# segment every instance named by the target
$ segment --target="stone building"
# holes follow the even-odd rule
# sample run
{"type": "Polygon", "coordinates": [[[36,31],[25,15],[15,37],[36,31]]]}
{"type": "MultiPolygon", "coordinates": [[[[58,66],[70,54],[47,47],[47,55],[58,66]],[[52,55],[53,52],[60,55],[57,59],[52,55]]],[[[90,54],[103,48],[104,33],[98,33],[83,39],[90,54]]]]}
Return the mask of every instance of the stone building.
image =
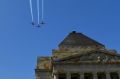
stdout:
{"type": "Polygon", "coordinates": [[[118,52],[114,50],[109,50],[102,44],[88,37],[81,33],[76,33],[78,32],[73,31],[59,44],[58,49],[56,49],[52,50],[52,56],[48,57],[38,57],[37,61],[37,65],[35,70],[36,78],[37,79],[120,79],[120,54],[116,53],[118,52]]]}

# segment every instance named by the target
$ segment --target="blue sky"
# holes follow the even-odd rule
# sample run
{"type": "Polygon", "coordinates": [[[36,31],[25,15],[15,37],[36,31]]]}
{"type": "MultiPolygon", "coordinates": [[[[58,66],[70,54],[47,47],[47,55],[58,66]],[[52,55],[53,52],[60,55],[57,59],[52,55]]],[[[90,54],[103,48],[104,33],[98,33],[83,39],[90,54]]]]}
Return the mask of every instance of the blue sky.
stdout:
{"type": "MultiPolygon", "coordinates": [[[[114,49],[118,50],[118,53],[120,51],[120,47],[119,43],[120,37],[120,0],[44,0],[45,2],[45,11],[44,16],[46,23],[43,27],[39,28],[33,28],[31,24],[30,10],[29,7],[29,0],[0,0],[0,79],[35,79],[34,68],[35,70],[36,60],[37,56],[44,56],[51,55],[51,50],[57,48],[57,46],[64,38],[69,33],[74,30],[81,32],[98,41],[104,44],[109,49],[114,49]]],[[[35,4],[36,0],[33,0],[34,4],[34,11],[36,11],[35,4]]],[[[36,18],[36,12],[34,12],[36,18]]]]}

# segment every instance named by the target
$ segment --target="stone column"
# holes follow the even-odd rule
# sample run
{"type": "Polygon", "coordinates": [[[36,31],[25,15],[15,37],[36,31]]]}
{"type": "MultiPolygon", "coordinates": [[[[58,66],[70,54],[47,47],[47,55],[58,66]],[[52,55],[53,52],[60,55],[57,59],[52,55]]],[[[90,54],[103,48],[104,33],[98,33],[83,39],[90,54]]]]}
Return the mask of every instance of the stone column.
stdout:
{"type": "Polygon", "coordinates": [[[119,70],[118,75],[119,79],[120,79],[120,72],[119,70]]]}
{"type": "Polygon", "coordinates": [[[71,73],[67,72],[66,75],[66,79],[71,79],[71,73]]]}
{"type": "Polygon", "coordinates": [[[84,73],[79,73],[80,75],[80,79],[84,79],[84,73]]]}
{"type": "Polygon", "coordinates": [[[98,79],[97,72],[93,72],[93,79],[98,79]]]}
{"type": "Polygon", "coordinates": [[[108,72],[106,72],[106,79],[112,79],[110,77],[110,73],[108,72]]]}
{"type": "Polygon", "coordinates": [[[40,77],[36,76],[36,79],[40,79],[40,77]]]}
{"type": "Polygon", "coordinates": [[[58,73],[55,73],[54,75],[54,79],[58,79],[58,73]]]}

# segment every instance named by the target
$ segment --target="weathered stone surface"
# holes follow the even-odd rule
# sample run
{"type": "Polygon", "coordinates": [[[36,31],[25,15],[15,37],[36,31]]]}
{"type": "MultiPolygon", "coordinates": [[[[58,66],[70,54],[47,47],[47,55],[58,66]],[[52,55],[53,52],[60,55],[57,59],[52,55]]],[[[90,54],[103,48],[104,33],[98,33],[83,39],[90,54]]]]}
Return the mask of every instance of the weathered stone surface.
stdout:
{"type": "Polygon", "coordinates": [[[68,35],[59,45],[59,48],[62,50],[67,49],[68,50],[72,48],[83,47],[85,48],[88,47],[103,48],[104,48],[104,45],[92,39],[81,33],[78,33],[74,31],[68,35]]]}
{"type": "Polygon", "coordinates": [[[38,57],[37,61],[37,65],[35,70],[36,78],[37,79],[58,79],[59,75],[59,73],[63,73],[66,74],[67,77],[65,78],[70,79],[71,75],[71,73],[76,73],[81,75],[80,78],[83,79],[84,79],[84,73],[92,73],[94,78],[95,79],[97,79],[97,74],[95,73],[104,72],[107,78],[108,79],[110,78],[110,72],[115,72],[119,74],[120,77],[120,54],[116,53],[118,52],[114,50],[107,50],[103,44],[99,43],[92,39],[86,36],[81,33],[72,32],[59,44],[59,48],[52,51],[52,56],[50,57],[38,57]]]}

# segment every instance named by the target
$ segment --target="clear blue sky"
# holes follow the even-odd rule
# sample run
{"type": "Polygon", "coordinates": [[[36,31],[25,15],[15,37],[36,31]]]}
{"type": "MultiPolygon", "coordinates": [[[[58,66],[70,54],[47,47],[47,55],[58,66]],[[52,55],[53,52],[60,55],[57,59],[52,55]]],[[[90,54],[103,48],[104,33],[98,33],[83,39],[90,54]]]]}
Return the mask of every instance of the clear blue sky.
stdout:
{"type": "MultiPolygon", "coordinates": [[[[46,25],[41,28],[33,28],[30,23],[31,23],[31,20],[29,6],[29,0],[0,0],[0,79],[35,79],[34,68],[35,70],[36,60],[37,56],[44,56],[51,55],[51,50],[55,48],[57,48],[57,46],[64,38],[68,33],[74,30],[81,32],[106,45],[107,48],[115,49],[119,51],[120,51],[120,4],[120,0],[45,0],[45,17],[46,25]]],[[[35,1],[37,0],[33,0],[34,2],[34,7],[35,5],[35,1]]]]}

